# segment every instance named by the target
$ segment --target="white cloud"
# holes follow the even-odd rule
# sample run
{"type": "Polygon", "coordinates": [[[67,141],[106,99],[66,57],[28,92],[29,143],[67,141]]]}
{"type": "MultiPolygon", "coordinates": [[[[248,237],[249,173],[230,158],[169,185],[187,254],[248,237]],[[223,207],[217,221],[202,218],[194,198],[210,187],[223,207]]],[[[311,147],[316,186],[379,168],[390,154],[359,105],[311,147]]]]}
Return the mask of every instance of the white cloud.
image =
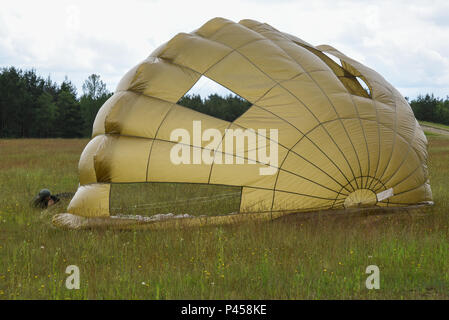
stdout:
{"type": "Polygon", "coordinates": [[[159,45],[169,40],[178,32],[192,32],[213,17],[219,16],[235,21],[247,18],[265,22],[280,30],[297,36],[312,44],[329,44],[379,72],[405,95],[414,97],[419,93],[432,92],[440,96],[449,95],[449,3],[445,1],[311,1],[257,1],[253,0],[205,1],[154,1],[132,0],[124,2],[102,1],[15,1],[3,2],[0,14],[0,66],[17,66],[23,68],[35,68],[43,77],[49,74],[60,83],[66,74],[81,90],[81,83],[92,73],[98,73],[107,84],[109,90],[113,90],[124,73],[147,56],[159,45]]]}

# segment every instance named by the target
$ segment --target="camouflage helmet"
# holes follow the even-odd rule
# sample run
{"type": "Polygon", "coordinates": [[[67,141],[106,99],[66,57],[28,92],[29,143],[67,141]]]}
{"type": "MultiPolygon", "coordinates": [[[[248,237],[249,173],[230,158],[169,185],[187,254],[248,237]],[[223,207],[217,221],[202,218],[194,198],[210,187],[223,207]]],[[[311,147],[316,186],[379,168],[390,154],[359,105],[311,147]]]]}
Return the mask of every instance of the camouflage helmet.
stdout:
{"type": "Polygon", "coordinates": [[[46,189],[43,189],[39,191],[39,195],[38,195],[40,199],[44,199],[50,196],[51,196],[51,194],[50,190],[46,189]]]}

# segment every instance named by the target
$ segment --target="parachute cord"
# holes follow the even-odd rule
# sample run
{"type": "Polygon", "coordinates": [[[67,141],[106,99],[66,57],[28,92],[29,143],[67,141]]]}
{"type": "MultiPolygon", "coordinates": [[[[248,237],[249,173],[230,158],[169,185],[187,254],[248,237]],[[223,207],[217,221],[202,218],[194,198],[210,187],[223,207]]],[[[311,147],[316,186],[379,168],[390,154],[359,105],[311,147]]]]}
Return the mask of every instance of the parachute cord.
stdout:
{"type": "Polygon", "coordinates": [[[126,207],[118,207],[110,208],[113,210],[117,210],[131,208],[143,208],[150,209],[161,208],[184,203],[194,201],[201,203],[209,202],[228,198],[240,196],[240,192],[235,193],[229,193],[210,196],[199,197],[181,200],[167,201],[154,203],[150,203],[137,205],[126,207]]]}

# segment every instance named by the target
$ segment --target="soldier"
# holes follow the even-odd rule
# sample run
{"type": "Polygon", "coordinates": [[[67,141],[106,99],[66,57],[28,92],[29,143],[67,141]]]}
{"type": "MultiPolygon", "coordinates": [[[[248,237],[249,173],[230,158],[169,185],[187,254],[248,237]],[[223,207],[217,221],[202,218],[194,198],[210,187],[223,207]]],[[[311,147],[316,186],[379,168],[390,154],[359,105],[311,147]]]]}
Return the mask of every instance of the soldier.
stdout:
{"type": "Polygon", "coordinates": [[[44,209],[49,207],[60,201],[59,195],[52,195],[49,189],[41,189],[39,193],[34,199],[33,201],[33,205],[34,207],[44,209]]]}

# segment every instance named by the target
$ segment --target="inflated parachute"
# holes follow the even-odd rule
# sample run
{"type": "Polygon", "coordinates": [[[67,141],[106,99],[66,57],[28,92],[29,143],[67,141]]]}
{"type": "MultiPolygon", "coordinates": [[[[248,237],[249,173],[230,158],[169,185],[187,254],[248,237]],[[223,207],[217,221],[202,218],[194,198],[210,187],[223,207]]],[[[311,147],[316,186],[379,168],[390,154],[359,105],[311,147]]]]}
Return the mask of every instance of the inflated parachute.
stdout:
{"type": "MultiPolygon", "coordinates": [[[[112,183],[172,182],[241,186],[240,214],[207,218],[186,219],[193,223],[237,221],[243,217],[273,218],[288,212],[308,211],[366,206],[404,206],[431,203],[432,197],[428,179],[427,160],[427,140],[408,103],[395,88],[376,72],[328,45],[314,46],[296,37],[254,20],[243,20],[238,23],[216,17],[191,33],[181,33],[155,50],[149,57],[133,68],[122,78],[114,94],[99,110],[93,128],[92,139],[83,151],[79,164],[80,185],[65,214],[55,216],[54,224],[76,227],[88,225],[87,221],[110,217],[110,192],[112,183]],[[257,140],[243,151],[234,149],[227,155],[224,149],[213,149],[213,158],[234,157],[232,164],[208,163],[174,164],[169,155],[176,142],[171,139],[172,131],[182,127],[193,135],[193,121],[201,121],[202,131],[211,128],[218,129],[223,143],[232,128],[257,132],[257,140]],[[203,74],[249,101],[253,105],[233,122],[227,122],[176,104],[203,74]],[[250,150],[257,148],[264,139],[264,148],[269,149],[276,142],[278,160],[276,164],[260,161],[250,150]],[[275,174],[261,175],[259,168],[273,167],[275,174]],[[269,129],[277,129],[277,136],[269,135],[269,129]],[[237,161],[243,154],[244,164],[237,161]]],[[[208,149],[208,141],[191,141],[191,149],[208,149]]]]}

